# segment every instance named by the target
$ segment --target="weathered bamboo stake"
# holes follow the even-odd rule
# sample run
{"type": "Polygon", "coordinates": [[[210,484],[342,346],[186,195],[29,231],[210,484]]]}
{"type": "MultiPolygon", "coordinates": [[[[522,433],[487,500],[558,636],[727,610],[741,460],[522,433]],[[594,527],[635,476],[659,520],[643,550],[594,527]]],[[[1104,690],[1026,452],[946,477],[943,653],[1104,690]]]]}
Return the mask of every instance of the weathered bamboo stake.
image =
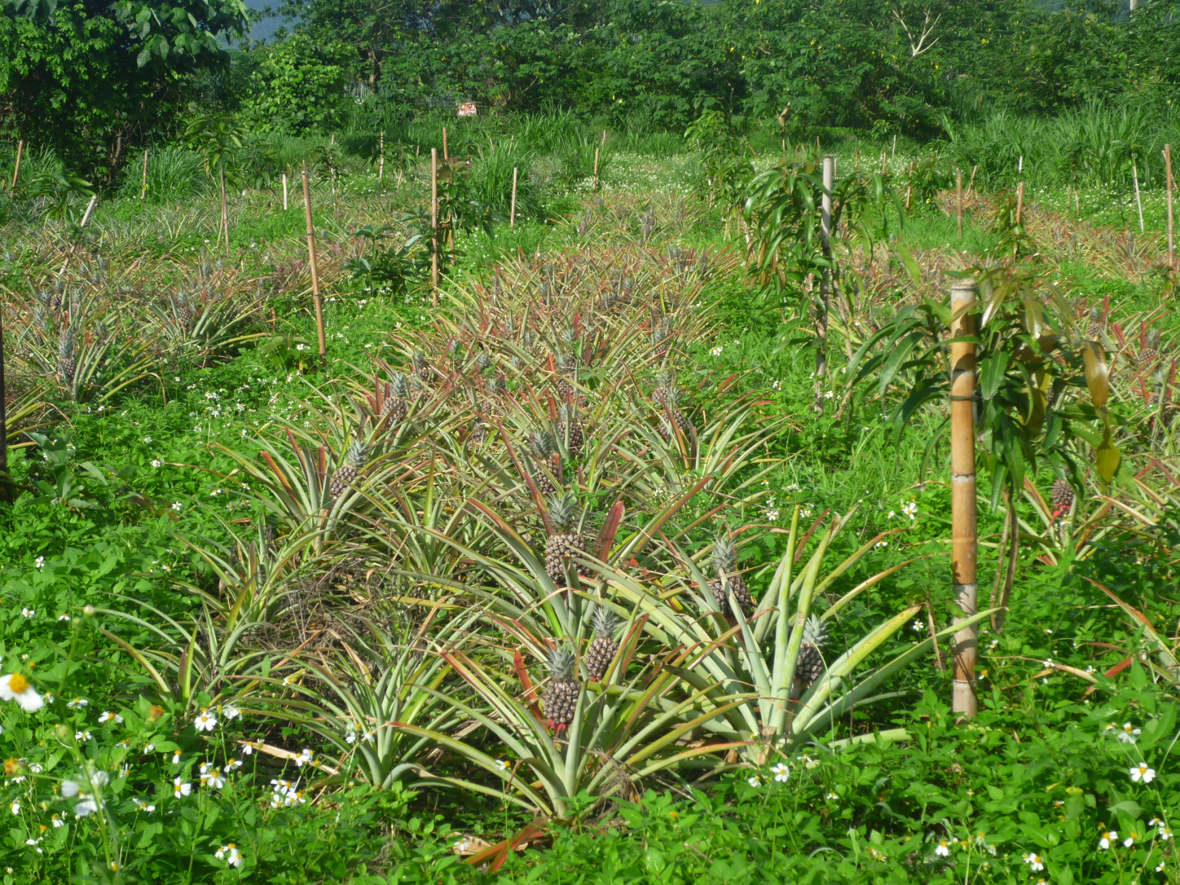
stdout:
{"type": "Polygon", "coordinates": [[[384,151],[384,131],[381,131],[379,139],[379,172],[378,191],[379,197],[382,193],[385,160],[384,151]]]}
{"type": "Polygon", "coordinates": [[[288,177],[285,171],[282,175],[282,200],[283,210],[287,211],[289,207],[288,192],[288,177]]]}
{"type": "Polygon", "coordinates": [[[224,158],[221,158],[219,165],[219,181],[221,217],[221,226],[224,233],[226,250],[228,251],[229,247],[229,230],[227,196],[224,163],[224,158]]]}
{"type": "Polygon", "coordinates": [[[967,192],[967,195],[970,196],[973,188],[974,179],[978,168],[977,164],[973,166],[971,175],[967,192]]]}
{"type": "MultiPolygon", "coordinates": [[[[976,295],[975,282],[969,278],[952,283],[950,302],[952,318],[950,352],[951,386],[952,572],[956,624],[977,613],[977,515],[974,407],[976,355],[974,343],[964,340],[973,335],[973,305],[976,295]]],[[[954,663],[953,711],[965,717],[973,717],[977,710],[975,679],[978,645],[978,626],[969,626],[955,631],[953,651],[954,663]]]]}
{"type": "Polygon", "coordinates": [[[896,132],[893,137],[892,152],[892,158],[896,158],[896,151],[897,137],[896,132]]]}
{"type": "Polygon", "coordinates": [[[1137,206],[1138,217],[1141,234],[1145,232],[1143,213],[1138,179],[1137,174],[1137,165],[1133,162],[1132,166],[1133,182],[1137,206]]]}
{"type": "Polygon", "coordinates": [[[514,229],[514,223],[516,207],[518,172],[518,168],[514,167],[513,174],[510,211],[510,229],[514,229]]]}
{"type": "Polygon", "coordinates": [[[596,192],[598,187],[599,158],[600,154],[600,148],[596,147],[595,152],[593,174],[592,190],[596,192]]]}
{"type": "Polygon", "coordinates": [[[438,303],[439,272],[438,239],[438,155],[437,148],[431,148],[431,214],[432,248],[431,254],[432,270],[432,305],[437,307],[438,303]]]}
{"type": "Polygon", "coordinates": [[[883,177],[886,174],[887,170],[887,154],[883,151],[881,155],[881,173],[883,177]]]}
{"type": "MultiPolygon", "coordinates": [[[[816,391],[815,409],[818,414],[823,412],[825,403],[824,390],[828,372],[826,353],[826,344],[830,303],[831,277],[830,268],[824,267],[820,284],[820,308],[817,322],[816,391]]],[[[821,244],[825,258],[830,258],[831,252],[832,217],[832,191],[834,183],[835,165],[834,156],[829,154],[823,157],[822,166],[822,179],[823,191],[821,201],[821,244]]]]}
{"type": "Polygon", "coordinates": [[[141,189],[141,202],[146,199],[147,184],[148,164],[149,152],[146,148],[144,153],[141,189]]]}
{"type": "Polygon", "coordinates": [[[320,292],[312,209],[308,174],[306,162],[302,166],[302,180],[305,208],[307,240],[309,252],[309,264],[316,321],[319,352],[322,364],[326,365],[326,339],[323,315],[322,300],[320,292]]]}
{"type": "Polygon", "coordinates": [[[1016,216],[1015,220],[1017,225],[1022,224],[1022,217],[1024,197],[1024,181],[1018,182],[1017,195],[1016,216]]]}
{"type": "Polygon", "coordinates": [[[963,202],[962,173],[961,169],[956,169],[956,198],[957,216],[958,238],[962,242],[963,234],[963,202]]]}
{"type": "Polygon", "coordinates": [[[854,171],[859,174],[859,147],[858,143],[854,143],[854,171]]]}
{"type": "Polygon", "coordinates": [[[443,155],[444,162],[445,161],[449,160],[448,135],[445,125],[442,129],[443,155]]]}
{"type": "Polygon", "coordinates": [[[905,211],[910,211],[912,190],[912,178],[914,166],[914,162],[911,161],[908,172],[908,180],[905,201],[905,211]]]}
{"type": "MultiPolygon", "coordinates": [[[[89,221],[95,208],[98,198],[98,193],[92,195],[79,225],[79,232],[85,228],[89,221]]],[[[75,241],[71,246],[61,267],[58,272],[58,276],[64,274],[69,262],[77,247],[79,241],[75,241]]]]}
{"type": "Polygon", "coordinates": [[[607,131],[605,128],[602,133],[601,140],[601,147],[605,148],[606,143],[607,139],[607,131]]]}
{"type": "Polygon", "coordinates": [[[2,313],[0,313],[0,502],[8,503],[12,501],[7,452],[7,428],[5,366],[2,313]]]}
{"type": "Polygon", "coordinates": [[[15,190],[19,177],[23,154],[24,141],[23,139],[18,142],[18,147],[16,156],[14,174],[13,176],[11,190],[15,190]]]}
{"type": "Polygon", "coordinates": [[[1176,262],[1174,240],[1174,208],[1173,203],[1174,181],[1172,171],[1171,153],[1170,144],[1164,146],[1163,152],[1165,163],[1167,209],[1167,225],[1168,259],[1170,266],[1177,267],[1176,262]]]}

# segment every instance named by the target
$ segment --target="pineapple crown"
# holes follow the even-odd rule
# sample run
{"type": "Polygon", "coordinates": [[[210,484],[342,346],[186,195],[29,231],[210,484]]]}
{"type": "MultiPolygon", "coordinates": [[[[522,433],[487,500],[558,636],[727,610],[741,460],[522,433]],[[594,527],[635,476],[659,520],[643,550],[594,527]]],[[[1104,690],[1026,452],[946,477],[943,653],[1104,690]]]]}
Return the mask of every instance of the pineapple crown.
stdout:
{"type": "Polygon", "coordinates": [[[577,360],[570,352],[564,352],[559,355],[557,359],[557,366],[560,373],[568,375],[576,372],[577,360]]]}
{"type": "Polygon", "coordinates": [[[551,680],[558,682],[563,682],[572,680],[576,659],[574,653],[564,645],[558,645],[550,651],[548,658],[548,665],[551,680]]]}
{"type": "Polygon", "coordinates": [[[656,375],[657,386],[668,389],[675,387],[675,374],[669,370],[662,370],[656,375]]]}
{"type": "Polygon", "coordinates": [[[570,426],[578,422],[578,416],[576,408],[568,403],[561,403],[559,406],[559,420],[560,424],[566,427],[570,426]]]}
{"type": "Polygon", "coordinates": [[[349,466],[359,469],[365,462],[368,452],[368,447],[362,440],[355,440],[350,445],[347,452],[347,462],[349,466]]]}
{"type": "Polygon", "coordinates": [[[74,344],[74,334],[72,329],[66,328],[61,330],[59,341],[59,353],[64,356],[72,355],[74,344]]]}
{"type": "Polygon", "coordinates": [[[719,575],[725,576],[734,572],[736,568],[736,547],[733,541],[726,535],[720,535],[714,543],[712,555],[713,561],[719,575]]]}
{"type": "Polygon", "coordinates": [[[504,393],[506,388],[503,378],[496,376],[487,379],[485,385],[486,392],[490,395],[494,396],[498,396],[504,393]]]}
{"type": "Polygon", "coordinates": [[[488,351],[481,350],[476,357],[476,361],[478,368],[481,372],[487,370],[492,364],[491,356],[486,352],[488,351]]]}
{"type": "Polygon", "coordinates": [[[408,380],[404,374],[400,373],[394,373],[391,380],[390,390],[392,395],[397,398],[405,398],[409,396],[410,389],[408,380]]]}
{"type": "Polygon", "coordinates": [[[611,637],[622,621],[614,612],[602,605],[597,605],[594,609],[591,616],[591,625],[595,636],[611,637]]]}
{"type": "Polygon", "coordinates": [[[1152,348],[1158,347],[1161,337],[1161,333],[1158,329],[1154,329],[1149,331],[1146,338],[1147,345],[1152,348]]]}
{"type": "Polygon", "coordinates": [[[527,446],[531,455],[538,460],[544,460],[550,458],[558,452],[557,443],[553,433],[545,428],[530,433],[527,439],[527,446]]]}
{"type": "Polygon", "coordinates": [[[562,495],[556,495],[550,498],[548,505],[549,516],[555,531],[559,533],[567,533],[572,530],[578,517],[578,501],[573,493],[562,495]]]}
{"type": "Polygon", "coordinates": [[[412,363],[416,371],[423,371],[427,366],[427,361],[424,353],[417,351],[412,356],[412,363]]]}
{"type": "Polygon", "coordinates": [[[814,614],[810,614],[804,624],[802,636],[802,642],[809,644],[820,650],[826,642],[827,638],[827,627],[825,622],[821,618],[814,614]]]}

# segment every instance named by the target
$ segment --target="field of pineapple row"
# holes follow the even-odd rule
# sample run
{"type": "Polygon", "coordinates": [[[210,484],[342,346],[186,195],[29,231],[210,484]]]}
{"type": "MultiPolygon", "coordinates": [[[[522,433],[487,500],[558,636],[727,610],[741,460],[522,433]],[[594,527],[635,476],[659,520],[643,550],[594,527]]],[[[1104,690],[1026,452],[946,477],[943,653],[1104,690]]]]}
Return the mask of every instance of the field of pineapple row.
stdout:
{"type": "Polygon", "coordinates": [[[1180,773],[1174,771],[1176,524],[1175,270],[1167,268],[1160,193],[1148,193],[1150,233],[1128,232],[1125,207],[1100,193],[955,191],[948,159],[932,150],[862,162],[863,142],[834,144],[839,172],[833,245],[818,261],[805,197],[820,168],[805,148],[762,166],[744,213],[691,147],[602,152],[591,174],[547,175],[561,160],[459,142],[443,183],[440,286],[430,286],[429,157],[407,151],[394,176],[353,158],[315,164],[310,178],[327,359],[320,359],[301,191],[245,188],[228,196],[226,234],[216,194],[102,198],[82,226],[83,198],[13,200],[0,270],[11,502],[0,509],[0,584],[10,616],[0,630],[0,721],[10,822],[0,842],[2,881],[470,882],[929,881],[1180,881],[1169,820],[1180,807],[1180,773]],[[951,280],[974,273],[989,306],[980,379],[979,716],[960,722],[950,713],[952,622],[945,340],[951,280]],[[816,308],[825,268],[839,268],[825,320],[827,372],[816,373],[816,308]],[[508,169],[519,161],[530,209],[508,224],[508,169]],[[1105,378],[1109,414],[1094,395],[1105,378]]]}

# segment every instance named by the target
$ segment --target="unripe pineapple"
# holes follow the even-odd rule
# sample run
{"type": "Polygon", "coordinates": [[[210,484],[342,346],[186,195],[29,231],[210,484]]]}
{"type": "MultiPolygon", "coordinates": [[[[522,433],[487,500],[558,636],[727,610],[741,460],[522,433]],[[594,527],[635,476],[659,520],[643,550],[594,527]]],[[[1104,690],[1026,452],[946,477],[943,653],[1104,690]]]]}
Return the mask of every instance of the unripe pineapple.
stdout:
{"type": "Polygon", "coordinates": [[[419,351],[414,353],[412,357],[412,363],[415,376],[421,383],[426,383],[430,381],[432,374],[431,368],[424,353],[419,351]]]}
{"type": "Polygon", "coordinates": [[[60,334],[59,341],[57,369],[60,376],[65,383],[72,383],[77,369],[77,365],[74,356],[74,337],[71,329],[63,329],[60,334]]]}
{"type": "Polygon", "coordinates": [[[568,403],[562,403],[559,408],[559,425],[565,440],[567,449],[571,456],[578,457],[583,450],[585,442],[585,434],[580,422],[576,407],[568,403]]]}
{"type": "Polygon", "coordinates": [[[189,297],[184,293],[180,293],[174,297],[175,310],[178,320],[183,328],[187,329],[192,323],[195,317],[195,312],[189,297]]]}
{"type": "Polygon", "coordinates": [[[1091,340],[1098,340],[1101,338],[1105,325],[1102,318],[1102,307],[1095,305],[1089,309],[1089,320],[1087,330],[1087,338],[1091,340]]]}
{"type": "Polygon", "coordinates": [[[572,354],[564,353],[557,358],[557,369],[560,376],[557,383],[556,390],[559,400],[569,401],[575,394],[575,389],[572,382],[576,378],[577,360],[572,354]]]}
{"type": "Polygon", "coordinates": [[[573,721],[581,691],[581,684],[574,678],[575,656],[568,648],[559,647],[552,650],[548,659],[549,682],[542,696],[544,712],[550,723],[558,734],[564,732],[573,721]]]}
{"type": "Polygon", "coordinates": [[[1141,368],[1149,365],[1155,360],[1158,355],[1159,350],[1160,334],[1159,330],[1151,330],[1146,337],[1145,344],[1138,357],[1138,363],[1141,368]]]}
{"type": "Polygon", "coordinates": [[[478,371],[483,372],[487,371],[491,367],[492,363],[491,356],[484,350],[480,350],[476,357],[476,363],[478,371]]]}
{"type": "Polygon", "coordinates": [[[591,681],[601,681],[620,646],[613,635],[622,621],[610,610],[600,605],[595,608],[591,618],[591,623],[594,633],[594,637],[587,649],[585,657],[586,668],[591,681]]]}
{"type": "Polygon", "coordinates": [[[1052,488],[1052,501],[1056,509],[1061,510],[1067,510],[1072,506],[1075,495],[1072,487],[1065,479],[1059,478],[1055,482],[1052,488]]]}
{"type": "Polygon", "coordinates": [[[687,437],[691,431],[692,424],[679,406],[682,401],[682,393],[677,387],[668,387],[664,395],[665,400],[661,417],[661,434],[668,439],[674,439],[677,431],[687,437]]]}
{"type": "Polygon", "coordinates": [[[386,387],[386,397],[382,407],[381,419],[388,419],[391,425],[398,425],[407,418],[410,395],[409,381],[403,373],[395,373],[391,381],[386,387]]]}
{"type": "Polygon", "coordinates": [[[361,440],[356,440],[350,446],[347,452],[346,463],[336,470],[331,481],[329,491],[330,497],[334,499],[343,494],[356,479],[365,462],[367,455],[367,447],[361,440]]]}
{"type": "Polygon", "coordinates": [[[556,492],[561,476],[561,464],[556,440],[552,432],[546,429],[529,433],[526,444],[534,465],[532,477],[542,495],[549,496],[556,492]]]}
{"type": "Polygon", "coordinates": [[[821,652],[826,640],[826,625],[818,616],[811,614],[804,624],[801,645],[797,660],[795,678],[801,682],[804,689],[808,688],[821,677],[826,669],[821,652]]]}
{"type": "Polygon", "coordinates": [[[657,376],[657,386],[653,389],[650,397],[653,403],[661,408],[665,408],[668,404],[671,393],[675,386],[675,382],[673,373],[669,371],[662,371],[657,376]]]}
{"type": "Polygon", "coordinates": [[[744,614],[752,613],[754,604],[746,583],[736,570],[736,548],[732,540],[724,535],[720,535],[713,546],[713,560],[718,578],[708,584],[718,609],[725,617],[733,617],[727,593],[731,593],[744,614]]]}
{"type": "MultiPolygon", "coordinates": [[[[576,528],[578,517],[578,506],[576,497],[572,494],[556,497],[549,499],[549,516],[553,532],[547,541],[545,551],[546,572],[558,587],[567,586],[566,573],[566,564],[573,556],[584,556],[586,552],[583,538],[576,528]]],[[[588,577],[593,573],[586,565],[578,563],[575,567],[576,574],[583,577],[588,577]]]]}
{"type": "Polygon", "coordinates": [[[52,293],[48,302],[50,311],[55,313],[61,310],[65,301],[64,294],[64,284],[61,280],[57,280],[54,284],[52,293]]]}

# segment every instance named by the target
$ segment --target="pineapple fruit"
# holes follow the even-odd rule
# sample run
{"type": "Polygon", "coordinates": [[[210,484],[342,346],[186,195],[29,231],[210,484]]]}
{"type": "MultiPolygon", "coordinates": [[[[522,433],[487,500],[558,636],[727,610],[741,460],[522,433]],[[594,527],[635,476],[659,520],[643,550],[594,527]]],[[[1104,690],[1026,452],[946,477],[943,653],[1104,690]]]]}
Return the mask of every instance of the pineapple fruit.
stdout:
{"type": "Polygon", "coordinates": [[[574,678],[575,660],[574,654],[568,648],[558,647],[551,651],[548,662],[549,674],[549,681],[542,697],[543,708],[550,725],[559,734],[565,731],[573,721],[581,691],[581,684],[574,678]]]}
{"type": "Polygon", "coordinates": [[[191,301],[186,293],[179,293],[174,299],[175,310],[178,320],[183,328],[188,329],[191,325],[195,317],[195,312],[191,301]]]}
{"type": "Polygon", "coordinates": [[[559,423],[566,445],[567,449],[571,456],[577,457],[582,453],[585,443],[585,434],[580,422],[576,407],[569,403],[562,403],[559,408],[559,423]]]}
{"type": "Polygon", "coordinates": [[[345,464],[338,468],[335,472],[330,483],[329,492],[331,498],[335,499],[341,496],[356,479],[365,462],[367,455],[367,447],[361,440],[355,440],[350,446],[347,452],[345,464]]]}
{"type": "Polygon", "coordinates": [[[653,403],[661,408],[666,408],[672,395],[671,392],[674,388],[674,375],[668,371],[662,371],[657,376],[657,386],[653,389],[650,397],[653,403]]]}
{"type": "Polygon", "coordinates": [[[804,689],[808,688],[822,676],[826,669],[821,652],[826,640],[826,626],[818,616],[811,614],[804,624],[802,641],[797,659],[795,677],[804,689]]]}
{"type": "Polygon", "coordinates": [[[404,421],[407,416],[410,397],[409,381],[403,373],[395,373],[386,388],[386,393],[381,415],[382,419],[388,419],[391,425],[397,425],[404,421]]]}
{"type": "Polygon", "coordinates": [[[576,357],[569,353],[562,353],[557,360],[557,370],[559,374],[556,389],[558,398],[563,401],[568,401],[574,396],[575,392],[573,381],[576,377],[577,362],[576,357]]]}
{"type": "Polygon", "coordinates": [[[1056,511],[1060,513],[1067,512],[1072,505],[1075,497],[1072,486],[1064,478],[1059,478],[1055,482],[1052,488],[1052,502],[1056,511]]]}
{"type": "Polygon", "coordinates": [[[585,659],[586,668],[591,681],[601,681],[620,646],[613,635],[622,621],[612,612],[603,606],[598,605],[591,616],[591,625],[595,636],[587,648],[585,659]]]}
{"type": "Polygon", "coordinates": [[[552,432],[548,430],[539,430],[530,433],[526,441],[528,451],[534,463],[533,479],[542,495],[547,497],[556,493],[561,477],[561,465],[556,440],[552,432]]]}
{"type": "Polygon", "coordinates": [[[732,540],[724,535],[718,537],[713,547],[713,560],[718,577],[708,585],[719,611],[727,617],[732,617],[728,594],[731,593],[744,614],[748,615],[753,612],[754,604],[746,583],[736,570],[736,548],[732,540]]]}
{"type": "MultiPolygon", "coordinates": [[[[549,501],[549,516],[554,533],[547,540],[545,551],[545,564],[547,573],[556,585],[560,587],[566,586],[566,563],[574,556],[584,556],[586,552],[584,540],[575,527],[578,520],[578,506],[576,497],[572,494],[552,497],[549,501]]],[[[576,564],[575,571],[579,576],[588,577],[593,573],[585,564],[576,564]]]]}
{"type": "Polygon", "coordinates": [[[60,334],[59,341],[57,369],[60,376],[67,384],[72,382],[76,373],[77,365],[74,356],[74,335],[70,329],[63,329],[60,334]]]}
{"type": "Polygon", "coordinates": [[[1153,363],[1159,354],[1160,332],[1157,330],[1152,330],[1147,333],[1143,349],[1140,352],[1138,358],[1138,364],[1140,368],[1146,367],[1153,363]]]}

